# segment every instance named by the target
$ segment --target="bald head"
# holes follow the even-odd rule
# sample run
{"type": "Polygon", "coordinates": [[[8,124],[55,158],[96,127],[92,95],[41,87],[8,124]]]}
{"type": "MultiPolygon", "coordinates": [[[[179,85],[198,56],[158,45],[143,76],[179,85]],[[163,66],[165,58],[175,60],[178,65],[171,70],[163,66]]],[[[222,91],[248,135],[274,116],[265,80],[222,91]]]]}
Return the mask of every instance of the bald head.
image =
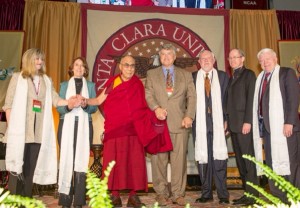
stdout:
{"type": "Polygon", "coordinates": [[[135,60],[132,56],[128,55],[124,56],[123,56],[120,61],[120,63],[121,63],[125,64],[122,62],[125,62],[129,60],[133,61],[134,63],[135,61],[135,60]]]}

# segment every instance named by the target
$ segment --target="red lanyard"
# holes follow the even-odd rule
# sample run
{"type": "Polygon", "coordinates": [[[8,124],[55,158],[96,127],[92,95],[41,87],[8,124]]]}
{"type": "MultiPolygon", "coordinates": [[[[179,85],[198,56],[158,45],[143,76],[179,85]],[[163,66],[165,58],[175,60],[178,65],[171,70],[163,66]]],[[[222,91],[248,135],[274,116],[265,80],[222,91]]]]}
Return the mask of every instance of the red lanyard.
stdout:
{"type": "Polygon", "coordinates": [[[37,88],[34,81],[35,80],[31,80],[33,81],[33,83],[36,95],[40,94],[39,93],[40,85],[40,80],[38,81],[37,88]]]}

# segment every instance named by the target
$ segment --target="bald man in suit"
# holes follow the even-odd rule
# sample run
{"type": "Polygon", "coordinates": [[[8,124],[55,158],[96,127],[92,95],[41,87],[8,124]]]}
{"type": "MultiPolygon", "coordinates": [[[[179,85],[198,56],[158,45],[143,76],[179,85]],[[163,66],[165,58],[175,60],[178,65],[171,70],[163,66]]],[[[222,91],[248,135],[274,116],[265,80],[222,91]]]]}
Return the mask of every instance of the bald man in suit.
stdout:
{"type": "Polygon", "coordinates": [[[160,206],[164,206],[168,204],[169,197],[172,196],[172,202],[180,206],[184,206],[186,203],[184,198],[187,178],[187,148],[189,127],[190,129],[195,115],[196,95],[191,73],[176,67],[173,64],[176,58],[176,52],[175,47],[171,44],[164,44],[159,52],[160,60],[163,66],[148,71],[146,82],[146,99],[149,106],[155,112],[158,119],[162,119],[166,118],[173,146],[173,151],[165,153],[159,153],[151,156],[153,187],[157,195],[156,199],[160,206]],[[171,189],[169,192],[167,177],[167,168],[169,161],[171,165],[171,189]]]}

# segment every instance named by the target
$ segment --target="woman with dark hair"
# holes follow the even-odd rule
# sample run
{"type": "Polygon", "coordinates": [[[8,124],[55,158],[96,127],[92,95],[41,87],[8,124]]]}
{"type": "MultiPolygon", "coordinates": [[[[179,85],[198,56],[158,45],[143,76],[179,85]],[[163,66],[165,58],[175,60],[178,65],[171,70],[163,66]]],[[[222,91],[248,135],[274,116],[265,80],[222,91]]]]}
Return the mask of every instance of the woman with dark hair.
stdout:
{"type": "Polygon", "coordinates": [[[90,147],[92,143],[93,134],[93,130],[91,114],[97,111],[97,106],[86,105],[86,99],[82,98],[94,98],[96,95],[94,83],[86,80],[89,71],[87,63],[85,59],[81,57],[77,57],[73,61],[69,68],[68,73],[70,77],[69,81],[62,82],[60,85],[60,90],[59,95],[63,98],[68,98],[74,96],[82,99],[81,105],[71,108],[67,105],[65,106],[57,107],[60,117],[58,131],[58,140],[60,148],[59,181],[58,179],[59,205],[70,208],[74,197],[73,207],[79,208],[86,204],[85,196],[86,190],[86,172],[88,167],[90,147]]]}

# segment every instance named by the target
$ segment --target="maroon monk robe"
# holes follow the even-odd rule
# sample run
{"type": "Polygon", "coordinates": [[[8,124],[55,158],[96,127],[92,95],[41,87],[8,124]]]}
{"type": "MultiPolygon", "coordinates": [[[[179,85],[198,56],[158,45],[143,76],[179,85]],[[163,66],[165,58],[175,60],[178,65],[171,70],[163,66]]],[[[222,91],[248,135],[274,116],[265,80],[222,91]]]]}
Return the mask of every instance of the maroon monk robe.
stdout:
{"type": "Polygon", "coordinates": [[[103,158],[103,169],[104,171],[110,161],[115,160],[116,164],[109,177],[108,186],[109,190],[120,190],[124,189],[139,190],[147,190],[147,179],[144,146],[151,153],[163,152],[172,150],[172,145],[167,126],[165,121],[156,120],[155,113],[148,108],[145,98],[144,86],[137,76],[134,75],[129,81],[123,82],[112,90],[113,82],[119,75],[110,79],[106,85],[108,94],[103,107],[105,118],[104,128],[105,130],[103,145],[104,143],[103,158]]]}

